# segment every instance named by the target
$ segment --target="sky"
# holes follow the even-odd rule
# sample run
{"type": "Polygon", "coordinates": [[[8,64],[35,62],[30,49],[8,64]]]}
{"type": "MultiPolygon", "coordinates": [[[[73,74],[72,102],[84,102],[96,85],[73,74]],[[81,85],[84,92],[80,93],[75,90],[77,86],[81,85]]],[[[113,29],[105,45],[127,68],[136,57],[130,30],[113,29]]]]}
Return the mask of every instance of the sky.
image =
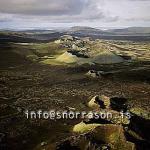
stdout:
{"type": "Polygon", "coordinates": [[[150,0],[0,0],[0,29],[35,29],[33,28],[42,29],[63,28],[75,26],[87,26],[100,28],[117,28],[134,26],[138,27],[142,26],[146,26],[150,27],[150,0]]]}

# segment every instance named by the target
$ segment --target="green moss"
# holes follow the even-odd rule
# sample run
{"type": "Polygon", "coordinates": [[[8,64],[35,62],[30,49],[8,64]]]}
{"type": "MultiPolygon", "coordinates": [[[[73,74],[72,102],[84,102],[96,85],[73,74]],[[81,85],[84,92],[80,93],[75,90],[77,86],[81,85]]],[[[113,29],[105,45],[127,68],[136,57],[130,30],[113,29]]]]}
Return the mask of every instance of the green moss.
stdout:
{"type": "Polygon", "coordinates": [[[36,55],[28,55],[27,58],[28,59],[31,61],[37,61],[38,60],[38,56],[36,55]]]}
{"type": "Polygon", "coordinates": [[[35,44],[35,43],[29,46],[30,48],[34,49],[35,53],[38,53],[36,54],[42,56],[47,55],[54,55],[63,53],[63,52],[67,50],[60,45],[53,42],[49,42],[51,43],[41,43],[35,44]]]}
{"type": "Polygon", "coordinates": [[[101,124],[86,124],[83,122],[80,123],[74,126],[72,131],[76,133],[80,133],[81,134],[86,133],[93,130],[94,129],[99,126],[101,126],[101,124]]]}
{"type": "Polygon", "coordinates": [[[149,113],[145,110],[141,108],[137,107],[133,107],[135,108],[131,108],[130,111],[132,113],[136,115],[144,118],[149,120],[150,118],[149,113]]]}

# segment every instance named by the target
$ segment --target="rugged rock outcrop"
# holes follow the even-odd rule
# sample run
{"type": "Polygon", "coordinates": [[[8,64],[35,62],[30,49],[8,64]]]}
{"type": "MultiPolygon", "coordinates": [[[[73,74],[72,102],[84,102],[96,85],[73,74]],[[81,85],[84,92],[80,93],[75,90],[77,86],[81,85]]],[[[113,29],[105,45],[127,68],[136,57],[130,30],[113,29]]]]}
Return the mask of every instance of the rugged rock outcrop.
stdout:
{"type": "Polygon", "coordinates": [[[68,35],[66,35],[62,37],[59,40],[55,41],[55,43],[60,44],[67,48],[68,48],[69,51],[66,52],[59,56],[58,57],[56,60],[62,62],[67,63],[86,64],[109,64],[120,63],[124,61],[125,60],[121,57],[111,52],[108,48],[108,47],[100,47],[102,46],[96,43],[95,41],[85,40],[85,38],[79,38],[68,35]],[[96,45],[96,47],[92,47],[91,45],[96,45]],[[102,50],[101,48],[102,48],[104,49],[102,50]],[[94,41],[95,43],[93,43],[94,41]]]}
{"type": "MultiPolygon", "coordinates": [[[[88,102],[87,106],[94,111],[92,112],[95,113],[99,114],[99,118],[95,118],[93,114],[92,118],[87,115],[83,120],[83,121],[75,125],[72,129],[72,131],[75,135],[71,137],[69,137],[63,141],[57,144],[57,150],[65,149],[84,150],[136,150],[136,146],[139,149],[143,149],[145,150],[145,147],[148,147],[148,139],[149,141],[147,134],[140,128],[141,124],[140,118],[147,119],[147,122],[149,122],[147,116],[144,115],[144,111],[140,109],[129,109],[126,103],[128,99],[121,97],[113,97],[111,98],[104,95],[98,96],[99,95],[95,96],[88,102]],[[111,115],[104,118],[100,116],[100,113],[106,113],[108,112],[113,115],[111,117],[111,115]],[[136,130],[139,129],[139,132],[136,130]],[[140,132],[143,131],[143,133],[140,132]],[[140,124],[135,124],[138,123],[140,124]]],[[[148,128],[148,124],[146,124],[147,130],[148,128]]]]}

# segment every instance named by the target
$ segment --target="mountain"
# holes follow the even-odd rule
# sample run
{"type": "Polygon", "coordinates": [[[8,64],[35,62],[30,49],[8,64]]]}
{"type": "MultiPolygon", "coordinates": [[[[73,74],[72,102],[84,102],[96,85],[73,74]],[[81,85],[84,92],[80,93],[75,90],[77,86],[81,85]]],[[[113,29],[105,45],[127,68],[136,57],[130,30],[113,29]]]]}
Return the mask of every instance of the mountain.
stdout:
{"type": "Polygon", "coordinates": [[[74,26],[76,27],[72,27],[65,33],[68,34],[83,35],[94,35],[105,34],[107,33],[99,29],[89,27],[83,26],[74,26]]]}
{"type": "Polygon", "coordinates": [[[101,30],[94,28],[86,26],[76,26],[72,27],[68,30],[74,32],[87,31],[87,32],[90,31],[96,32],[101,30]]]}
{"type": "Polygon", "coordinates": [[[150,27],[127,27],[129,28],[117,29],[113,29],[107,30],[108,33],[116,35],[150,35],[150,27]]]}
{"type": "Polygon", "coordinates": [[[52,41],[59,38],[61,36],[65,34],[82,37],[90,37],[94,39],[98,39],[115,40],[123,40],[142,41],[149,41],[150,39],[150,27],[133,27],[118,29],[113,29],[103,30],[95,28],[84,26],[76,26],[68,29],[58,29],[60,28],[53,30],[37,30],[39,29],[17,31],[5,30],[0,30],[0,42],[22,42],[22,41],[26,43],[27,42],[44,42],[52,41]]]}
{"type": "Polygon", "coordinates": [[[131,27],[119,29],[113,29],[103,30],[90,27],[84,26],[74,26],[76,27],[72,27],[66,31],[65,30],[65,34],[69,34],[79,36],[119,36],[123,35],[134,36],[144,36],[148,35],[149,37],[150,33],[150,27],[131,27]]]}

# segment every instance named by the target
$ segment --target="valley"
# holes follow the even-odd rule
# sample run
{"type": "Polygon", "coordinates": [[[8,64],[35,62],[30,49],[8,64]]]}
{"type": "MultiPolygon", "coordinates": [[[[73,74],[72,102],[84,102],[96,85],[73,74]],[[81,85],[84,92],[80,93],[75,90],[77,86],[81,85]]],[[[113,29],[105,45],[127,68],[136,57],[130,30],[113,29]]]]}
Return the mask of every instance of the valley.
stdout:
{"type": "MultiPolygon", "coordinates": [[[[133,143],[137,150],[149,150],[150,141],[150,137],[148,132],[150,125],[149,111],[150,101],[150,51],[149,36],[145,37],[141,35],[131,40],[131,35],[128,36],[128,41],[124,34],[119,40],[109,35],[110,40],[103,38],[96,38],[101,35],[94,35],[95,30],[93,28],[91,37],[86,31],[86,36],[76,31],[68,31],[67,33],[74,32],[66,35],[66,31],[49,33],[49,31],[44,31],[36,33],[35,30],[30,37],[29,32],[23,33],[6,33],[0,33],[0,119],[0,140],[2,147],[13,150],[31,150],[39,150],[43,149],[47,150],[64,149],[60,147],[70,148],[74,143],[76,148],[81,145],[87,146],[89,141],[92,143],[91,150],[94,145],[101,145],[100,143],[95,143],[91,140],[92,134],[88,140],[82,135],[75,134],[70,130],[78,123],[82,122],[81,118],[71,120],[69,119],[52,120],[42,119],[27,119],[24,113],[25,110],[35,111],[40,110],[55,110],[64,111],[64,110],[89,111],[92,109],[88,107],[88,103],[95,95],[105,95],[111,99],[115,97],[120,98],[124,98],[127,100],[126,104],[130,112],[133,107],[132,113],[138,118],[131,122],[131,126],[127,126],[129,129],[134,131],[135,135],[126,135],[127,141],[133,143]],[[76,140],[72,144],[72,138],[76,140]],[[70,144],[65,144],[67,140],[70,144]],[[79,142],[83,140],[83,144],[79,142]]],[[[101,146],[109,147],[110,145],[105,143],[101,146]]],[[[115,121],[114,125],[118,124],[115,121]]],[[[114,108],[110,108],[112,111],[114,108]]]]}

